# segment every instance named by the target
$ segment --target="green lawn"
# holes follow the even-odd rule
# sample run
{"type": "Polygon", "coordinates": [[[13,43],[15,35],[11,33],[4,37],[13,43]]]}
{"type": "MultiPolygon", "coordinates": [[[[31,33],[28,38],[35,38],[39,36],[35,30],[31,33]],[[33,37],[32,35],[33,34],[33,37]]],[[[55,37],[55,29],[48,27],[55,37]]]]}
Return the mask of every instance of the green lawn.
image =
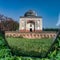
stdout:
{"type": "Polygon", "coordinates": [[[47,38],[41,39],[31,39],[21,38],[17,38],[10,37],[6,38],[6,39],[13,52],[18,55],[22,55],[33,56],[45,56],[45,52],[46,53],[53,42],[53,41],[52,37],[51,39],[47,38]]]}

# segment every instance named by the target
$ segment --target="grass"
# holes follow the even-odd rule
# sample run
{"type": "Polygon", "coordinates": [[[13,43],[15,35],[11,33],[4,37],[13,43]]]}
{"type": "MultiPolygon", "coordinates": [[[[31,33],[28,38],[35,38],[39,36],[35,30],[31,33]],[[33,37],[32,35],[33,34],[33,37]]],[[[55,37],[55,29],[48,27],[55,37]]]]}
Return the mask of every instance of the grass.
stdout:
{"type": "Polygon", "coordinates": [[[52,38],[48,39],[50,38],[38,39],[31,39],[21,38],[17,38],[10,37],[6,38],[6,39],[13,52],[17,54],[17,55],[21,55],[32,56],[45,56],[46,53],[53,42],[53,39],[52,38]]]}

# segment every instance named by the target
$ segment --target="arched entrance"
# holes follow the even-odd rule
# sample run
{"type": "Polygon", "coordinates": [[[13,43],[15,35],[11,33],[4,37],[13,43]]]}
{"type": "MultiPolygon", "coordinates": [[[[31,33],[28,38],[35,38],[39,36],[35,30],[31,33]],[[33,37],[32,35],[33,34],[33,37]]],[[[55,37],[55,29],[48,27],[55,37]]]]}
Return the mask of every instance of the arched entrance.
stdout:
{"type": "Polygon", "coordinates": [[[32,32],[36,29],[35,28],[34,23],[30,23],[30,29],[29,27],[31,33],[32,32]]]}
{"type": "Polygon", "coordinates": [[[30,28],[30,32],[32,32],[32,28],[30,28]]]}
{"type": "Polygon", "coordinates": [[[30,32],[34,32],[35,30],[35,22],[33,21],[28,21],[27,25],[28,29],[30,32]]]}

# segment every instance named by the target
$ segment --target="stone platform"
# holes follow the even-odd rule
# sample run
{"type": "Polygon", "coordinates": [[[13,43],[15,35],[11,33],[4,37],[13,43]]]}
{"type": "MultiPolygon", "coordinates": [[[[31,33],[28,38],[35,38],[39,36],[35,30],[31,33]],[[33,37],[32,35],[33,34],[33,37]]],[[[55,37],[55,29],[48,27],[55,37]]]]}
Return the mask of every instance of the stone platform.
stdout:
{"type": "Polygon", "coordinates": [[[29,38],[33,38],[31,39],[36,38],[54,38],[56,36],[57,32],[52,31],[48,31],[36,32],[25,32],[27,33],[24,32],[22,33],[18,31],[5,31],[5,36],[8,37],[18,37],[29,38]]]}

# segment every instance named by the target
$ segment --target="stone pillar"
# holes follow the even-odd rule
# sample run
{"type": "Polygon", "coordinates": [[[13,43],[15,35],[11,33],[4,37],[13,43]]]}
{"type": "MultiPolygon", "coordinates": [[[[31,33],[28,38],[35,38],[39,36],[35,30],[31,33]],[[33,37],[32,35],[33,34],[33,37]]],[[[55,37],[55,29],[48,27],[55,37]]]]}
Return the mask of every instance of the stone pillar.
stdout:
{"type": "Polygon", "coordinates": [[[26,32],[26,27],[27,23],[25,19],[25,30],[26,32]]]}
{"type": "Polygon", "coordinates": [[[36,30],[36,19],[35,21],[35,32],[36,30]]]}

